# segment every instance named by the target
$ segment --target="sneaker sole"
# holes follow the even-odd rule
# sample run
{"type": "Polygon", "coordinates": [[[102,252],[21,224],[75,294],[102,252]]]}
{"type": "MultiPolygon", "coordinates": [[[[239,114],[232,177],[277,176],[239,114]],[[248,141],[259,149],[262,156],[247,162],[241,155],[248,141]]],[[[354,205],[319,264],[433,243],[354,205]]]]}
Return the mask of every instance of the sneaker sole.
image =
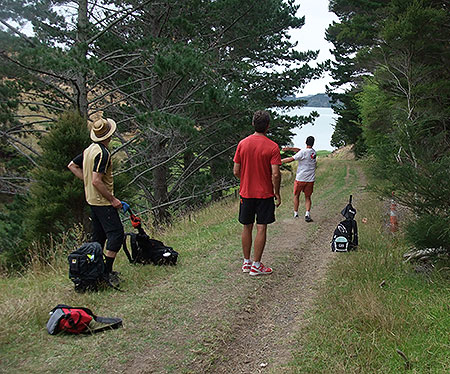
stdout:
{"type": "Polygon", "coordinates": [[[250,269],[242,269],[242,272],[245,273],[250,273],[250,269]]]}
{"type": "Polygon", "coordinates": [[[273,272],[268,273],[270,272],[261,273],[251,272],[250,273],[249,275],[252,276],[260,276],[267,275],[271,275],[273,272]]]}

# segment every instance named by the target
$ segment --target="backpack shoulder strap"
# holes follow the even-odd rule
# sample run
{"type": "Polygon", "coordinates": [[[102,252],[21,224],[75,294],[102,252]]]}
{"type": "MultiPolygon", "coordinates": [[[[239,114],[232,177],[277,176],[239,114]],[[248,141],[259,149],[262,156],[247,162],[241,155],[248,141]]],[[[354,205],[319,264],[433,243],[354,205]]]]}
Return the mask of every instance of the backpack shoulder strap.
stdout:
{"type": "Polygon", "coordinates": [[[352,220],[353,236],[353,244],[356,246],[358,246],[358,231],[357,224],[356,220],[352,220]]]}
{"type": "Polygon", "coordinates": [[[64,309],[62,308],[69,309],[80,309],[84,311],[88,314],[92,316],[94,318],[95,316],[93,312],[88,308],[82,307],[74,307],[63,304],[59,304],[54,308],[53,308],[51,312],[53,312],[58,309],[64,309]]]}
{"type": "Polygon", "coordinates": [[[121,318],[113,317],[105,317],[95,316],[93,317],[95,321],[106,325],[104,326],[98,327],[94,329],[90,329],[86,330],[85,334],[93,334],[112,329],[117,329],[123,325],[122,320],[121,318]]]}
{"type": "Polygon", "coordinates": [[[96,316],[89,308],[83,307],[68,307],[64,305],[64,307],[66,307],[72,309],[80,309],[84,311],[92,317],[95,321],[106,325],[104,326],[98,327],[94,329],[89,329],[89,328],[84,332],[82,333],[87,334],[92,334],[108,330],[109,329],[116,329],[122,326],[122,320],[121,318],[113,317],[104,317],[96,316]]]}
{"type": "Polygon", "coordinates": [[[123,243],[123,249],[130,263],[134,263],[135,262],[130,253],[128,250],[126,242],[127,238],[127,236],[130,236],[131,239],[132,235],[131,233],[125,233],[123,243]]]}

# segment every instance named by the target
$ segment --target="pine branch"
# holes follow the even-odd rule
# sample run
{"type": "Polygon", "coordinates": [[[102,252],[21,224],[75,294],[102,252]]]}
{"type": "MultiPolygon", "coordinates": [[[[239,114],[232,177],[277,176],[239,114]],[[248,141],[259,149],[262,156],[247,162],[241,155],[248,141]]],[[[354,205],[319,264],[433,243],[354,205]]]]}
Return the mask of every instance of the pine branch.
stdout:
{"type": "MultiPolygon", "coordinates": [[[[32,72],[53,77],[54,78],[69,82],[75,85],[76,81],[72,79],[59,76],[53,73],[47,72],[37,69],[32,68],[17,61],[9,57],[4,51],[0,51],[0,56],[17,65],[23,68],[32,72]]],[[[76,101],[69,96],[64,92],[61,88],[50,82],[43,79],[43,77],[39,75],[34,75],[34,77],[46,85],[49,86],[56,91],[74,105],[76,101]]]]}
{"type": "Polygon", "coordinates": [[[127,185],[128,186],[129,186],[136,182],[136,180],[137,180],[145,174],[155,169],[164,165],[170,161],[175,158],[180,154],[186,150],[188,148],[185,148],[180,150],[162,162],[152,166],[149,168],[143,171],[134,177],[127,185]]]}
{"type": "MultiPolygon", "coordinates": [[[[231,149],[235,148],[237,145],[237,143],[232,145],[211,157],[200,164],[196,167],[188,174],[184,176],[184,172],[180,177],[179,180],[176,182],[169,195],[170,196],[172,192],[176,190],[180,185],[190,178],[193,174],[199,170],[204,166],[209,163],[214,159],[229,151],[231,149]]],[[[213,146],[214,145],[211,145],[205,149],[203,153],[207,151],[209,148],[213,146]]],[[[200,156],[200,155],[196,157],[197,160],[200,156]]],[[[191,166],[195,161],[190,165],[191,166]]]]}
{"type": "Polygon", "coordinates": [[[7,143],[11,145],[18,152],[25,157],[35,166],[37,166],[37,164],[35,160],[31,157],[20,149],[15,143],[17,143],[21,145],[35,154],[38,155],[38,153],[25,144],[19,140],[9,136],[8,134],[2,131],[1,130],[0,134],[6,138],[7,143]]]}
{"type": "Polygon", "coordinates": [[[136,60],[142,55],[139,54],[131,54],[126,57],[136,57],[136,58],[125,61],[127,62],[112,72],[112,73],[105,77],[100,80],[93,85],[89,90],[90,92],[94,88],[111,78],[119,72],[123,71],[125,66],[126,66],[136,60]]]}
{"type": "MultiPolygon", "coordinates": [[[[24,129],[22,130],[8,131],[9,134],[18,134],[25,133],[23,134],[34,133],[47,133],[47,131],[46,130],[34,129],[26,130],[28,129],[24,129]]],[[[47,124],[47,121],[46,122],[47,124]]]]}
{"type": "Polygon", "coordinates": [[[236,184],[229,183],[231,184],[226,185],[214,190],[204,190],[195,194],[193,194],[189,196],[178,198],[167,202],[154,206],[151,208],[140,211],[135,214],[140,215],[141,215],[148,212],[172,205],[176,203],[183,202],[190,200],[207,195],[210,195],[216,192],[227,190],[236,186],[236,184]]]}
{"type": "MultiPolygon", "coordinates": [[[[106,61],[111,58],[117,58],[117,56],[115,56],[115,53],[122,52],[123,50],[124,49],[120,49],[113,51],[109,53],[108,53],[99,59],[98,62],[101,62],[106,61]]],[[[127,57],[127,55],[124,55],[124,57],[127,57]]],[[[123,56],[118,56],[121,57],[123,56]]]]}
{"type": "MultiPolygon", "coordinates": [[[[138,79],[132,82],[129,82],[115,87],[107,91],[100,96],[96,97],[96,98],[89,102],[89,105],[93,105],[107,96],[115,93],[119,91],[121,91],[121,89],[125,88],[131,85],[153,79],[152,77],[147,77],[149,78],[144,78],[138,79]]],[[[148,88],[152,88],[156,86],[155,84],[154,86],[148,88]]],[[[88,92],[92,90],[91,88],[88,92]]]]}
{"type": "Polygon", "coordinates": [[[3,20],[1,19],[0,18],[0,23],[1,23],[6,27],[18,35],[33,47],[36,47],[36,45],[31,39],[16,28],[11,25],[3,20]]]}
{"type": "Polygon", "coordinates": [[[20,114],[22,115],[16,114],[15,113],[14,118],[43,118],[52,121],[54,121],[54,118],[49,117],[45,115],[34,113],[36,114],[20,114]]]}
{"type": "Polygon", "coordinates": [[[214,48],[219,42],[219,41],[228,30],[230,29],[253,9],[256,4],[256,2],[252,2],[254,3],[243,13],[239,16],[233,21],[219,34],[214,42],[209,46],[208,50],[210,50],[214,48]]]}
{"type": "Polygon", "coordinates": [[[98,33],[86,41],[86,44],[89,45],[99,38],[110,29],[121,21],[123,20],[137,10],[152,2],[152,0],[149,0],[127,11],[120,17],[115,20],[108,25],[102,30],[98,33]]]}
{"type": "Polygon", "coordinates": [[[65,76],[58,75],[52,72],[42,70],[28,66],[8,56],[6,52],[4,51],[0,51],[0,55],[7,60],[27,70],[35,72],[41,74],[49,76],[74,84],[76,83],[76,80],[71,78],[63,77],[65,76]]]}
{"type": "Polygon", "coordinates": [[[17,184],[7,180],[4,180],[4,178],[0,177],[0,194],[10,195],[25,194],[29,189],[28,185],[30,181],[30,180],[25,181],[27,182],[25,186],[21,185],[22,184],[17,184]]]}
{"type": "Polygon", "coordinates": [[[126,147],[133,142],[138,138],[140,137],[140,134],[138,134],[126,142],[124,143],[119,147],[115,149],[111,152],[111,156],[118,152],[124,148],[126,147]]]}
{"type": "Polygon", "coordinates": [[[19,101],[19,104],[28,105],[30,105],[43,106],[43,107],[55,110],[62,112],[66,109],[62,108],[49,104],[41,102],[25,101],[19,101]]]}

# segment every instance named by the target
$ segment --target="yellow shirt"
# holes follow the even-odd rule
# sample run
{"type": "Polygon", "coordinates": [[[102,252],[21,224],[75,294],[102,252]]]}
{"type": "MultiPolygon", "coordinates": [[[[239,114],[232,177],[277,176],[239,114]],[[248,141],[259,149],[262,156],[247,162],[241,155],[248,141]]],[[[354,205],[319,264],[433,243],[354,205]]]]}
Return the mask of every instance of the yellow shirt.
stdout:
{"type": "Polygon", "coordinates": [[[112,168],[111,156],[107,147],[100,143],[92,143],[89,147],[84,150],[83,155],[83,167],[82,165],[85,194],[86,200],[89,205],[100,206],[107,206],[112,204],[92,185],[93,176],[93,172],[103,173],[102,179],[106,187],[112,195],[114,191],[113,185],[112,168]]]}

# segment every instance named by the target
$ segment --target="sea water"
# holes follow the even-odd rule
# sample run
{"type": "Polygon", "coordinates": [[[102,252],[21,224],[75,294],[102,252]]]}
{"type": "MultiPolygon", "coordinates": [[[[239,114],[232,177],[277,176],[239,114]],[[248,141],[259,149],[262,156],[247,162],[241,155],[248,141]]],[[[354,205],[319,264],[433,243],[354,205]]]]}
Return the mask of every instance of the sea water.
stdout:
{"type": "Polygon", "coordinates": [[[316,139],[313,147],[316,151],[323,150],[327,150],[331,151],[336,149],[330,145],[331,137],[334,131],[334,127],[333,126],[337,117],[331,108],[315,107],[303,107],[299,109],[294,109],[284,114],[299,115],[308,115],[313,111],[318,112],[320,116],[315,120],[313,124],[307,124],[299,128],[294,129],[293,131],[295,135],[292,139],[294,147],[305,148],[305,141],[308,136],[312,136],[316,139]]]}

